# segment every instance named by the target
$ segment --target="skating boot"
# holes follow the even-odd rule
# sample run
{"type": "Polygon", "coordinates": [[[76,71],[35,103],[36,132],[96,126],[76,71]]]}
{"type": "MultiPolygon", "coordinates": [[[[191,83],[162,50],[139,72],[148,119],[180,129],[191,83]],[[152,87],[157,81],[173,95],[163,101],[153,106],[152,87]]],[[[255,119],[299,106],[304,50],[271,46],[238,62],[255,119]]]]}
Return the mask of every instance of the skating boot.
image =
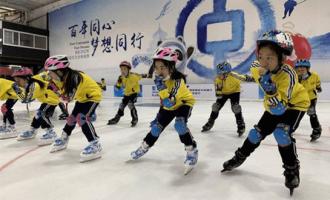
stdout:
{"type": "Polygon", "coordinates": [[[100,142],[97,140],[95,140],[91,142],[90,143],[87,147],[83,148],[85,149],[81,152],[80,157],[80,162],[85,162],[100,158],[101,157],[101,153],[102,149],[100,142]]]}
{"type": "Polygon", "coordinates": [[[143,156],[146,152],[147,153],[150,147],[145,143],[147,142],[142,142],[141,146],[136,150],[132,152],[131,153],[131,158],[134,160],[136,160],[143,156]]]}
{"type": "Polygon", "coordinates": [[[214,124],[214,120],[210,120],[210,118],[207,123],[202,127],[202,132],[204,132],[208,131],[212,128],[214,124]]]}
{"type": "Polygon", "coordinates": [[[61,113],[63,114],[59,115],[58,119],[61,120],[67,120],[65,119],[69,116],[68,113],[61,113]]]}
{"type": "Polygon", "coordinates": [[[16,136],[18,135],[14,125],[10,125],[8,126],[4,129],[0,131],[0,139],[6,139],[18,137],[16,136]]]}
{"type": "Polygon", "coordinates": [[[107,125],[113,125],[118,123],[120,119],[121,116],[118,115],[118,113],[115,117],[109,120],[108,121],[107,125]]]}
{"type": "Polygon", "coordinates": [[[317,127],[319,128],[314,128],[312,134],[310,135],[311,139],[310,141],[312,142],[318,140],[316,139],[320,138],[322,130],[321,127],[317,127]]]}
{"type": "Polygon", "coordinates": [[[57,137],[56,132],[52,129],[54,128],[50,128],[45,132],[46,133],[42,135],[39,140],[38,143],[39,146],[48,145],[52,144],[56,138],[57,137]]]}
{"type": "Polygon", "coordinates": [[[36,134],[36,130],[37,129],[31,128],[31,130],[26,131],[19,134],[17,138],[18,141],[26,140],[35,138],[36,134]]]}
{"type": "Polygon", "coordinates": [[[237,132],[239,137],[241,137],[245,131],[245,123],[241,123],[237,125],[237,132]]]}
{"type": "Polygon", "coordinates": [[[133,119],[131,122],[131,127],[135,127],[138,122],[138,119],[133,119]]]}
{"type": "Polygon", "coordinates": [[[198,152],[197,148],[195,148],[192,146],[186,146],[185,151],[186,149],[186,153],[187,151],[185,162],[184,160],[185,168],[184,175],[186,175],[193,170],[193,169],[197,163],[198,159],[198,152]]]}
{"type": "Polygon", "coordinates": [[[53,145],[51,150],[50,153],[56,152],[59,151],[66,149],[68,144],[69,138],[69,136],[64,132],[63,131],[61,137],[56,138],[53,145]]]}
{"type": "Polygon", "coordinates": [[[283,174],[284,174],[285,178],[285,186],[290,189],[290,194],[292,197],[293,191],[293,190],[299,186],[300,180],[299,173],[299,169],[300,167],[298,163],[297,163],[293,166],[282,165],[285,170],[283,174]]]}
{"type": "Polygon", "coordinates": [[[246,160],[246,156],[244,156],[238,149],[235,153],[235,156],[231,159],[223,163],[223,170],[221,172],[229,171],[233,170],[233,169],[238,167],[246,160]]]}

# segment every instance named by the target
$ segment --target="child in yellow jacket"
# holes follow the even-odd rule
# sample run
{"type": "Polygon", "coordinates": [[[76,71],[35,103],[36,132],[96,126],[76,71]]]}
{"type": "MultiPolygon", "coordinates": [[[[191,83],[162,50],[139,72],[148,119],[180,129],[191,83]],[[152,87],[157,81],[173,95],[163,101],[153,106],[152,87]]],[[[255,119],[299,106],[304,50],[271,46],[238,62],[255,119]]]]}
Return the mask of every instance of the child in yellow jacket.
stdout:
{"type": "Polygon", "coordinates": [[[292,133],[298,128],[299,124],[310,104],[307,92],[303,86],[299,83],[297,74],[291,67],[283,63],[285,57],[291,55],[293,48],[293,42],[291,36],[287,33],[280,31],[273,30],[264,34],[261,38],[257,40],[257,61],[255,61],[250,69],[252,75],[254,79],[265,92],[264,101],[265,111],[258,123],[250,131],[242,146],[237,149],[233,158],[223,163],[223,168],[222,172],[226,171],[230,171],[240,166],[253,151],[260,145],[261,141],[269,135],[273,133],[278,145],[278,149],[282,159],[284,170],[285,182],[285,186],[289,188],[291,195],[294,188],[298,187],[300,182],[299,171],[300,166],[296,149],[295,140],[292,133]]]}
{"type": "Polygon", "coordinates": [[[130,72],[131,68],[131,64],[127,61],[122,61],[119,66],[121,71],[121,75],[119,77],[115,86],[118,90],[119,89],[124,86],[124,96],[117,112],[117,113],[114,118],[113,118],[108,121],[108,125],[110,125],[117,124],[122,116],[124,116],[124,110],[127,105],[130,110],[132,119],[131,123],[131,127],[133,127],[137,125],[138,119],[137,111],[134,104],[137,100],[138,94],[140,91],[140,86],[139,81],[143,78],[147,78],[147,74],[141,74],[141,75],[136,73],[130,72]]]}
{"type": "Polygon", "coordinates": [[[228,99],[230,99],[231,105],[232,110],[235,115],[237,127],[237,132],[240,137],[245,131],[245,124],[244,119],[242,115],[242,109],[239,103],[240,99],[240,87],[241,81],[231,74],[232,69],[231,65],[227,62],[223,62],[218,64],[216,70],[217,75],[214,81],[215,89],[216,96],[217,98],[216,102],[212,106],[212,111],[209,118],[207,123],[203,126],[202,131],[203,132],[209,131],[213,127],[214,123],[218,116],[221,109],[224,105],[228,99]]]}
{"type": "Polygon", "coordinates": [[[144,139],[141,146],[137,150],[132,152],[131,155],[132,159],[137,159],[144,155],[155,143],[163,131],[175,117],[175,122],[174,126],[179,135],[180,140],[185,146],[186,153],[185,168],[185,174],[189,173],[197,163],[198,155],[197,145],[187,125],[188,119],[191,115],[191,111],[195,102],[195,99],[191,92],[186,85],[184,80],[185,78],[183,74],[176,70],[176,63],[178,60],[178,53],[174,48],[164,47],[159,47],[153,57],[153,66],[155,70],[156,77],[154,81],[158,91],[158,94],[161,100],[162,105],[156,117],[156,122],[151,125],[151,130],[144,139]]]}
{"type": "Polygon", "coordinates": [[[311,136],[311,141],[314,141],[318,139],[321,135],[322,129],[320,124],[316,113],[317,93],[319,93],[322,91],[321,86],[320,78],[318,74],[315,72],[310,71],[310,69],[311,65],[309,60],[298,60],[295,64],[295,68],[298,74],[299,78],[299,82],[304,86],[308,93],[310,101],[310,106],[308,110],[307,109],[307,114],[310,118],[310,122],[313,129],[311,136]]]}
{"type": "Polygon", "coordinates": [[[13,81],[1,78],[0,79],[0,100],[6,100],[6,101],[1,107],[1,111],[3,115],[3,124],[0,128],[0,139],[5,139],[10,138],[17,137],[17,132],[15,128],[15,122],[13,110],[13,106],[14,106],[18,99],[17,95],[14,89],[14,85],[15,83],[13,81]],[[9,124],[6,124],[8,120],[9,124]]]}
{"type": "Polygon", "coordinates": [[[56,139],[51,150],[51,153],[63,150],[67,148],[67,147],[70,136],[77,123],[81,127],[82,131],[87,139],[89,143],[82,151],[80,154],[80,162],[88,161],[100,158],[102,149],[98,136],[92,123],[96,119],[95,111],[102,98],[102,92],[100,86],[91,77],[84,73],[73,69],[70,67],[70,63],[68,57],[64,55],[56,55],[48,58],[45,62],[45,69],[48,73],[53,83],[52,86],[53,90],[58,94],[63,101],[68,102],[75,101],[74,107],[71,113],[66,119],[66,123],[63,129],[62,135],[56,139]]]}
{"type": "Polygon", "coordinates": [[[38,142],[38,145],[48,145],[52,143],[56,138],[56,134],[51,123],[50,118],[53,114],[56,107],[59,103],[59,99],[57,95],[53,91],[48,89],[48,82],[41,79],[39,75],[33,76],[31,69],[24,67],[15,71],[12,76],[13,76],[15,81],[19,86],[23,88],[22,95],[19,95],[22,100],[22,103],[29,103],[36,99],[41,103],[41,104],[34,117],[32,121],[30,130],[23,132],[19,134],[17,139],[18,141],[31,139],[35,137],[37,132],[37,128],[47,129],[45,133],[41,136],[38,142]]]}

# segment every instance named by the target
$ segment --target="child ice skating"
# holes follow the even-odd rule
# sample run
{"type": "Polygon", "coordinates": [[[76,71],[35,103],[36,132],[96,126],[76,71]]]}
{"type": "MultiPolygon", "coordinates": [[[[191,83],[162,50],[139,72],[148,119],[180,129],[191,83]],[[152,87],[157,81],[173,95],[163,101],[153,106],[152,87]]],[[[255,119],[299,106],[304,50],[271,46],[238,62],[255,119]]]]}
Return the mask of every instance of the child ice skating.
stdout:
{"type": "Polygon", "coordinates": [[[258,83],[265,93],[264,100],[264,106],[266,110],[257,124],[250,131],[247,138],[241,147],[237,149],[233,158],[223,163],[223,168],[222,172],[232,170],[240,166],[246,159],[260,144],[264,138],[273,133],[278,145],[278,149],[282,159],[284,170],[285,182],[285,186],[290,189],[290,194],[292,194],[294,188],[298,187],[300,182],[299,171],[300,166],[296,150],[295,140],[293,137],[293,133],[298,127],[301,120],[310,105],[307,92],[303,86],[298,82],[298,77],[294,70],[289,66],[283,63],[285,56],[290,56],[293,49],[293,43],[290,35],[281,31],[271,31],[264,34],[257,42],[257,61],[255,61],[250,69],[253,77],[258,83]]]}
{"type": "Polygon", "coordinates": [[[159,47],[153,57],[153,65],[156,76],[154,81],[157,88],[162,105],[157,115],[155,123],[152,123],[151,130],[144,139],[141,145],[137,150],[132,152],[131,155],[132,159],[137,159],[144,155],[155,143],[166,126],[176,117],[174,126],[179,135],[181,141],[185,146],[186,153],[186,158],[184,162],[185,166],[185,174],[189,173],[197,163],[198,155],[197,145],[191,134],[191,133],[187,125],[188,119],[190,116],[192,108],[195,102],[195,99],[190,91],[187,87],[184,80],[185,78],[183,74],[176,70],[176,62],[178,59],[179,53],[174,48],[164,47],[159,47]]]}
{"type": "Polygon", "coordinates": [[[102,94],[101,89],[95,81],[85,73],[70,68],[70,63],[66,55],[57,55],[48,58],[45,63],[45,68],[55,85],[53,88],[56,92],[60,93],[62,101],[68,102],[75,101],[74,107],[71,113],[66,120],[67,120],[61,136],[56,139],[50,152],[57,152],[66,149],[69,141],[70,136],[77,123],[81,128],[89,143],[89,145],[84,148],[80,155],[80,162],[90,161],[101,157],[102,148],[97,134],[92,123],[95,119],[95,111],[102,98],[102,94]]]}

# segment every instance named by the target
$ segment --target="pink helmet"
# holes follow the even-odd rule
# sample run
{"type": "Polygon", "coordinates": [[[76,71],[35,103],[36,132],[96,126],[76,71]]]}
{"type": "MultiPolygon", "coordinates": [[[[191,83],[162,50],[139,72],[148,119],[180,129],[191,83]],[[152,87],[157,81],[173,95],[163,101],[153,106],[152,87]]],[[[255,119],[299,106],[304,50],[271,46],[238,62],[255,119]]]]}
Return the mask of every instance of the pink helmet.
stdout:
{"type": "Polygon", "coordinates": [[[23,68],[18,69],[13,72],[12,77],[19,77],[19,76],[21,77],[24,76],[22,77],[27,76],[32,76],[33,74],[32,70],[31,69],[26,67],[21,67],[23,68]]]}
{"type": "Polygon", "coordinates": [[[50,71],[54,70],[61,69],[69,67],[70,64],[68,59],[67,56],[63,55],[55,55],[50,57],[46,60],[44,65],[45,69],[46,70],[50,70],[50,71]]]}
{"type": "Polygon", "coordinates": [[[152,58],[155,59],[159,59],[164,60],[177,62],[178,61],[179,53],[172,48],[168,47],[159,47],[156,51],[152,58]]]}
{"type": "Polygon", "coordinates": [[[122,61],[119,66],[125,66],[129,68],[130,70],[131,68],[131,63],[127,61],[122,61]]]}

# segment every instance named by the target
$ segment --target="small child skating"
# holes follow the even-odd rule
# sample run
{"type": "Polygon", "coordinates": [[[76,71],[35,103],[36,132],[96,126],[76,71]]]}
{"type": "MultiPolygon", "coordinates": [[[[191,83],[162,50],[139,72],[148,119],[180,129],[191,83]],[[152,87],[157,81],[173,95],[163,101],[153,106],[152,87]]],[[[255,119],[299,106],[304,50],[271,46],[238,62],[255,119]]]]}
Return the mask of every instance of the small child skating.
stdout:
{"type": "Polygon", "coordinates": [[[117,112],[117,113],[114,118],[113,118],[108,121],[108,125],[112,125],[117,124],[122,116],[124,116],[124,110],[127,105],[130,110],[131,116],[132,117],[131,126],[132,127],[136,126],[138,119],[137,111],[134,104],[135,104],[137,100],[138,94],[140,91],[140,86],[139,81],[143,78],[147,78],[147,74],[139,74],[131,72],[131,64],[127,61],[122,61],[119,66],[121,71],[121,75],[119,77],[115,86],[118,90],[119,89],[124,86],[124,96],[117,112]]]}
{"type": "Polygon", "coordinates": [[[213,127],[214,123],[218,116],[221,109],[224,105],[228,99],[230,99],[231,105],[231,109],[235,115],[237,127],[237,132],[240,137],[245,131],[245,124],[244,119],[242,115],[242,109],[239,103],[240,99],[240,87],[241,81],[235,77],[231,73],[232,69],[231,65],[227,62],[222,62],[217,65],[216,70],[217,75],[214,81],[215,89],[215,93],[217,98],[216,102],[212,106],[212,111],[209,118],[207,123],[203,126],[202,131],[203,132],[209,131],[213,127]]]}
{"type": "Polygon", "coordinates": [[[310,101],[310,106],[308,110],[307,111],[307,115],[309,115],[310,119],[310,123],[313,129],[311,136],[310,134],[311,140],[312,141],[314,141],[320,138],[322,130],[321,126],[319,122],[318,117],[316,113],[317,95],[317,93],[319,93],[322,91],[321,86],[320,78],[318,74],[315,72],[310,71],[311,65],[309,60],[298,60],[295,64],[295,68],[298,74],[299,80],[300,83],[304,86],[308,93],[310,101]]]}
{"type": "Polygon", "coordinates": [[[197,144],[193,138],[187,125],[188,119],[190,116],[195,100],[191,92],[187,87],[184,80],[185,76],[176,69],[176,62],[178,59],[178,54],[176,49],[167,47],[164,48],[160,47],[153,56],[153,67],[154,67],[156,76],[154,81],[158,91],[162,106],[160,108],[155,121],[151,126],[151,130],[144,139],[140,147],[131,153],[132,159],[136,160],[143,156],[155,143],[163,131],[175,117],[175,122],[174,126],[179,135],[180,140],[185,146],[186,153],[186,158],[184,162],[185,166],[185,170],[184,174],[188,174],[194,167],[197,164],[198,156],[197,144]]]}

